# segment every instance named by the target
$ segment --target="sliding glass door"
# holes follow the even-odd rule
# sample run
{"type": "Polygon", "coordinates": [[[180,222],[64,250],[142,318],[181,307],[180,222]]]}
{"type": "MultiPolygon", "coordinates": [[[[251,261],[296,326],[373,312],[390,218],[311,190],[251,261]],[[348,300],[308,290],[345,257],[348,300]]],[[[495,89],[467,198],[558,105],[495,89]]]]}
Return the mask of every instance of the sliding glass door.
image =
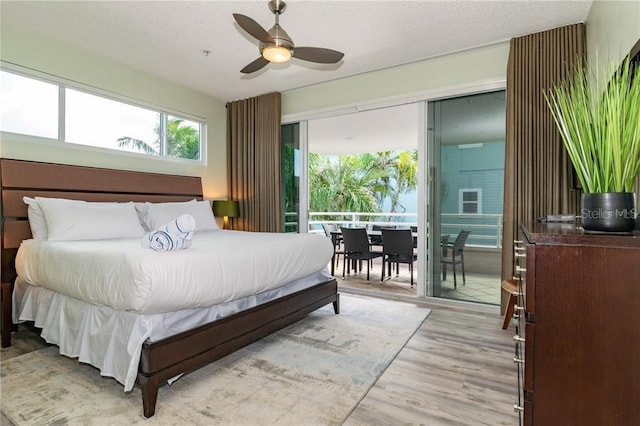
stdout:
{"type": "MultiPolygon", "coordinates": [[[[392,279],[380,283],[380,275],[368,282],[357,283],[357,277],[345,278],[340,285],[421,297],[439,297],[499,305],[502,226],[502,203],[504,164],[505,100],[504,89],[490,92],[423,101],[286,124],[282,126],[284,204],[286,232],[322,232],[322,222],[332,222],[339,226],[362,227],[375,231],[374,227],[412,228],[415,237],[417,285],[411,287],[408,275],[396,274],[392,279]],[[466,242],[461,239],[468,232],[466,242]]],[[[374,266],[375,275],[381,270],[374,266]]]]}
{"type": "Polygon", "coordinates": [[[457,97],[427,102],[426,115],[428,166],[430,171],[428,190],[428,220],[430,225],[429,246],[434,248],[428,253],[433,261],[429,268],[429,296],[493,304],[500,304],[500,289],[505,133],[505,92],[500,90],[491,92],[457,97]]]}

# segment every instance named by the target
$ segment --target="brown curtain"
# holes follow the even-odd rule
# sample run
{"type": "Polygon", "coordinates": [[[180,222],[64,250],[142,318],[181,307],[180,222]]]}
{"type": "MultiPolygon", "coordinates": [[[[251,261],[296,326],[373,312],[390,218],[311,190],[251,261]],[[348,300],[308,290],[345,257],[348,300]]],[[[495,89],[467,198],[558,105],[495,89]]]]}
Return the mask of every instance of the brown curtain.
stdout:
{"type": "Polygon", "coordinates": [[[280,140],[281,112],[281,93],[272,93],[252,98],[227,103],[227,143],[228,165],[228,198],[239,201],[240,217],[231,219],[231,229],[261,232],[283,232],[281,155],[280,140]]]}
{"type": "Polygon", "coordinates": [[[586,52],[585,24],[576,24],[516,38],[511,40],[507,72],[507,100],[504,206],[502,269],[502,279],[510,279],[513,275],[513,240],[519,238],[518,228],[520,223],[533,221],[548,214],[579,214],[580,191],[572,188],[576,185],[572,178],[572,167],[558,131],[542,93],[567,78],[575,67],[583,64],[586,52]]]}

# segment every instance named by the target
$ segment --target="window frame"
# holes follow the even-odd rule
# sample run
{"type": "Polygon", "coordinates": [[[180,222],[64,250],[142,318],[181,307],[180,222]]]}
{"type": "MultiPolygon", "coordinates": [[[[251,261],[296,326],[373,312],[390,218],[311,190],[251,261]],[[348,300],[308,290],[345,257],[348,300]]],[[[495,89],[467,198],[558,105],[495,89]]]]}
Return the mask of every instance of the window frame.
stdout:
{"type": "Polygon", "coordinates": [[[482,214],[482,188],[460,188],[458,191],[458,210],[459,214],[482,214]],[[464,193],[477,193],[477,200],[474,202],[464,202],[464,193]],[[476,213],[464,213],[464,204],[470,204],[475,202],[476,208],[476,213]]]}
{"type": "Polygon", "coordinates": [[[63,146],[67,149],[109,153],[114,155],[131,156],[159,161],[207,166],[207,126],[206,119],[190,114],[145,102],[102,89],[23,67],[0,60],[0,71],[26,78],[58,86],[58,138],[52,138],[0,130],[0,138],[21,142],[52,145],[63,146]],[[159,155],[153,155],[142,152],[136,152],[76,143],[66,141],[65,127],[66,123],[66,109],[65,105],[66,89],[75,90],[93,96],[124,104],[157,112],[160,117],[161,133],[160,137],[161,145],[159,155]],[[199,159],[194,159],[168,156],[166,146],[166,129],[168,116],[196,123],[198,127],[200,141],[199,152],[199,159]]]}

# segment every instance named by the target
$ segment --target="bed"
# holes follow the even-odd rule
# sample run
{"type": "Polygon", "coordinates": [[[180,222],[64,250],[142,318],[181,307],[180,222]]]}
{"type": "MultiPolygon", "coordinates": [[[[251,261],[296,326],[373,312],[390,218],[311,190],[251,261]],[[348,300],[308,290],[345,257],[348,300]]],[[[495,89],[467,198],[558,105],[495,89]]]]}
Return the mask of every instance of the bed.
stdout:
{"type": "MultiPolygon", "coordinates": [[[[332,251],[316,257],[325,264],[322,269],[312,265],[312,260],[289,253],[292,263],[288,265],[271,267],[263,274],[276,276],[266,285],[249,285],[253,290],[240,290],[249,279],[241,265],[231,265],[222,275],[214,271],[186,278],[189,272],[173,273],[172,264],[163,261],[163,274],[170,285],[176,280],[187,287],[199,279],[212,285],[219,279],[238,283],[219,299],[204,293],[192,293],[189,310],[173,304],[173,297],[156,296],[143,299],[134,294],[128,302],[112,307],[101,305],[108,291],[95,296],[86,295],[77,283],[68,285],[70,293],[60,294],[44,284],[48,273],[66,283],[74,278],[91,281],[91,275],[82,276],[78,263],[89,264],[93,256],[81,257],[93,251],[94,241],[84,241],[79,245],[63,242],[33,241],[23,197],[43,197],[98,202],[175,203],[203,199],[201,178],[2,159],[0,163],[0,180],[2,195],[2,327],[2,347],[10,346],[14,326],[12,304],[37,326],[42,311],[50,316],[58,305],[79,306],[78,312],[98,313],[95,317],[111,316],[135,331],[124,342],[111,342],[108,351],[118,360],[115,367],[75,353],[65,353],[98,367],[103,375],[114,377],[127,387],[134,381],[142,390],[144,417],[151,417],[155,413],[158,388],[172,379],[199,368],[296,321],[322,306],[332,303],[335,313],[339,314],[339,297],[336,280],[325,271],[333,250],[329,241],[322,240],[332,251]],[[52,272],[41,271],[37,266],[44,253],[51,255],[53,246],[76,250],[77,256],[67,256],[77,265],[49,262],[62,265],[52,272]],[[127,362],[129,356],[133,360],[126,377],[116,366],[127,362]],[[16,255],[21,275],[16,270],[16,255]],[[146,303],[152,298],[156,304],[146,303]]],[[[193,234],[193,246],[172,257],[207,258],[206,245],[227,247],[269,246],[268,235],[212,230],[193,234]]],[[[124,239],[99,245],[114,255],[125,252],[127,260],[139,254],[144,269],[153,255],[139,248],[139,240],[124,239]]],[[[65,330],[49,330],[46,325],[42,332],[63,351],[65,341],[50,335],[71,333],[65,330]]],[[[58,323],[83,323],[84,317],[74,309],[64,311],[69,318],[58,323]]],[[[250,255],[248,248],[246,261],[262,265],[259,254],[250,255]]],[[[221,252],[215,255],[221,265],[230,265],[221,252]]],[[[116,329],[104,329],[105,334],[120,335],[116,329]]],[[[280,234],[274,235],[278,238],[299,238],[280,234]]]]}

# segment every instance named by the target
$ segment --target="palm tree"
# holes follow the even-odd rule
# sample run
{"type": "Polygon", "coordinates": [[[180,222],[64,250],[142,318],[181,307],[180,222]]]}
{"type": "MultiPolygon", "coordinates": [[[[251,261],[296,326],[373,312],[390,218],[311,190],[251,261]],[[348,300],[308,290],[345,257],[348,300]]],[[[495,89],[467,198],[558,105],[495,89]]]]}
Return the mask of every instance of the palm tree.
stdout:
{"type": "Polygon", "coordinates": [[[388,151],[355,155],[342,155],[336,158],[332,158],[313,153],[309,154],[309,179],[310,209],[317,212],[328,211],[379,212],[385,199],[389,198],[391,202],[391,212],[396,212],[401,205],[399,201],[401,195],[417,189],[417,150],[395,152],[388,151]]]}
{"type": "MultiPolygon", "coordinates": [[[[167,121],[167,155],[174,157],[192,159],[199,159],[199,149],[200,137],[198,130],[188,125],[183,125],[184,120],[177,118],[169,118],[167,121]]],[[[147,154],[156,155],[160,155],[161,137],[161,131],[159,121],[154,128],[157,138],[152,145],[142,140],[126,136],[118,138],[118,143],[120,147],[130,147],[147,154]]]]}
{"type": "Polygon", "coordinates": [[[394,164],[391,168],[393,180],[395,181],[395,188],[391,195],[391,203],[390,212],[397,212],[398,206],[402,207],[404,212],[406,209],[399,203],[400,195],[414,191],[417,187],[417,164],[418,166],[417,150],[411,150],[407,151],[402,151],[396,154],[394,164]]]}
{"type": "Polygon", "coordinates": [[[383,203],[385,198],[389,197],[394,191],[392,184],[392,173],[390,168],[392,167],[394,162],[392,152],[390,151],[382,151],[384,152],[367,153],[361,154],[359,156],[364,167],[368,169],[384,171],[384,173],[380,174],[374,185],[374,190],[379,203],[381,206],[383,203]]]}
{"type": "Polygon", "coordinates": [[[376,180],[380,177],[380,173],[376,170],[364,168],[361,160],[358,156],[346,155],[339,156],[336,160],[313,153],[309,153],[309,175],[310,209],[317,212],[328,211],[375,212],[380,212],[380,206],[374,190],[376,180]]]}

